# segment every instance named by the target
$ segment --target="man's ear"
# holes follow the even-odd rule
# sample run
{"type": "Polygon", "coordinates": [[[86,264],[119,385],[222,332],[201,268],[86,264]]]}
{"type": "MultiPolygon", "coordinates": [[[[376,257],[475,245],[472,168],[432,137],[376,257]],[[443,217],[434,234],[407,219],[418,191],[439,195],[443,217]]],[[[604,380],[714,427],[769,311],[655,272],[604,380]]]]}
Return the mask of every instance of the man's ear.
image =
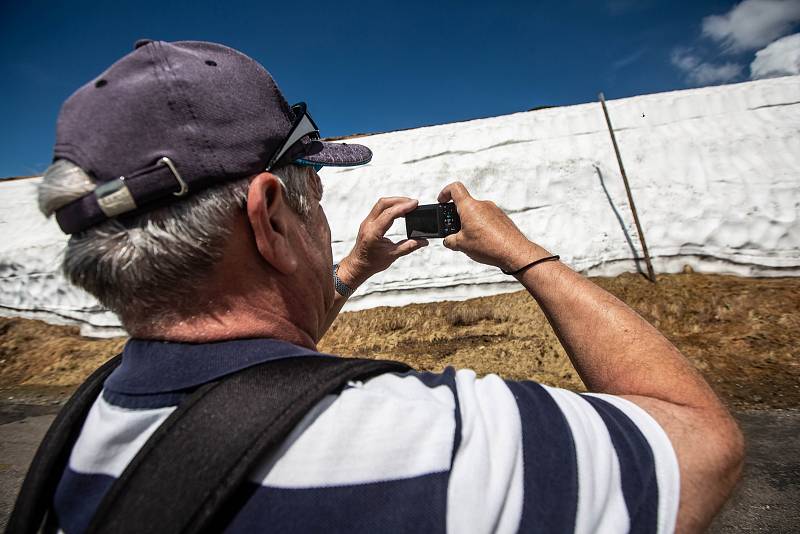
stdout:
{"type": "Polygon", "coordinates": [[[290,274],[295,271],[298,265],[298,258],[293,246],[294,226],[298,224],[297,217],[292,209],[287,203],[283,193],[283,187],[278,177],[268,172],[262,172],[251,180],[248,192],[247,211],[249,220],[260,255],[274,268],[284,274],[290,274]]]}

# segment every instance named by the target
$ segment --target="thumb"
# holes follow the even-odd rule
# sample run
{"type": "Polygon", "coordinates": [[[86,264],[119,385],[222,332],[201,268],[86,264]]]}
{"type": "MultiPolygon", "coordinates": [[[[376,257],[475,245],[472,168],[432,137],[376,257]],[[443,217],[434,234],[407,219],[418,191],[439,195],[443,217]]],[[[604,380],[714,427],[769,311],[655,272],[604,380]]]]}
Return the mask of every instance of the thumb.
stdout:
{"type": "Polygon", "coordinates": [[[428,245],[430,243],[425,239],[407,239],[398,243],[394,251],[395,256],[398,257],[404,256],[409,254],[412,252],[428,245]]]}

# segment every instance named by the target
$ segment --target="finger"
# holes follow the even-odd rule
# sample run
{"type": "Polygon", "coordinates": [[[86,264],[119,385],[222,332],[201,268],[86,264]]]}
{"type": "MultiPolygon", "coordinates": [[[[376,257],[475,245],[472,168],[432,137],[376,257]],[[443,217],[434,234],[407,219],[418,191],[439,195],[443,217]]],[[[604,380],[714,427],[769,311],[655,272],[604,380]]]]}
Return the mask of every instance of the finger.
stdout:
{"type": "Polygon", "coordinates": [[[443,203],[453,200],[456,204],[465,199],[472,197],[462,182],[457,181],[447,185],[438,195],[438,202],[443,203]]]}
{"type": "Polygon", "coordinates": [[[395,256],[398,257],[404,256],[413,252],[428,245],[429,244],[428,240],[424,239],[407,239],[401,241],[396,244],[394,251],[395,256]]]}
{"type": "Polygon", "coordinates": [[[414,199],[406,199],[402,202],[398,202],[387,208],[381,213],[378,216],[374,221],[376,231],[382,236],[389,230],[395,220],[411,211],[417,207],[418,201],[414,199]]]}
{"type": "Polygon", "coordinates": [[[373,220],[377,218],[380,214],[388,208],[398,203],[413,200],[407,197],[383,197],[378,200],[371,210],[366,219],[369,220],[373,220]]]}
{"type": "Polygon", "coordinates": [[[445,237],[442,242],[445,247],[452,250],[458,250],[458,234],[452,234],[445,237]]]}

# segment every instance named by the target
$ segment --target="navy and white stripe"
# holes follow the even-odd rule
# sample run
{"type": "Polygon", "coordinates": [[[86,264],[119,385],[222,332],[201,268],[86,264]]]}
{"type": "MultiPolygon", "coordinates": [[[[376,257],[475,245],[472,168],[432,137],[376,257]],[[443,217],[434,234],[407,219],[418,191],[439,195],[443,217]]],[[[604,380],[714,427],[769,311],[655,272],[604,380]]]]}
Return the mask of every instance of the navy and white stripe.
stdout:
{"type": "Polygon", "coordinates": [[[577,507],[578,481],[576,451],[569,425],[563,414],[558,408],[554,400],[544,387],[532,382],[507,382],[508,386],[515,398],[520,413],[521,433],[525,499],[521,510],[519,528],[520,532],[574,532],[577,507]]]}
{"type": "MultiPolygon", "coordinates": [[[[473,371],[448,369],[440,374],[414,372],[382,375],[346,386],[339,394],[326,397],[297,425],[283,445],[250,475],[247,501],[228,527],[229,532],[280,531],[319,532],[405,532],[672,532],[678,505],[678,466],[667,436],[648,414],[627,400],[605,395],[582,395],[529,382],[507,382],[494,375],[478,378],[473,371]]],[[[182,397],[200,384],[262,361],[314,352],[271,340],[246,340],[234,346],[157,343],[133,340],[125,347],[124,364],[107,382],[85,422],[56,494],[55,508],[61,529],[68,533],[84,531],[101,498],[156,428],[168,417],[182,397]],[[192,371],[182,374],[180,362],[201,362],[192,371]]]]}

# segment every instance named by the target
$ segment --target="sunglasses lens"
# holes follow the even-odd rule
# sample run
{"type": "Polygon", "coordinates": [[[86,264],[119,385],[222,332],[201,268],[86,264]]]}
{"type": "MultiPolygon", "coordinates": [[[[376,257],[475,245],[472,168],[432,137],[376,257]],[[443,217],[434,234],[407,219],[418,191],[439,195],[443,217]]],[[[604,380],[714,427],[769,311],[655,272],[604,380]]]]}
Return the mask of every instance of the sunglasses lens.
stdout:
{"type": "Polygon", "coordinates": [[[313,168],[315,172],[319,172],[324,166],[324,165],[310,162],[302,160],[296,160],[294,163],[298,165],[309,167],[313,168]]]}

